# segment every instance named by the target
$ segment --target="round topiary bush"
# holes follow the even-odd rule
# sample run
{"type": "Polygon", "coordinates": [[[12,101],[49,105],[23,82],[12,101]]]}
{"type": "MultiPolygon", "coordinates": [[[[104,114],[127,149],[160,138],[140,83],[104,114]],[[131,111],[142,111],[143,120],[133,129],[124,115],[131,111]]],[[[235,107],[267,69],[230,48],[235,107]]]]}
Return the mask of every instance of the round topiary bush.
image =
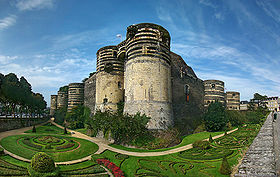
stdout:
{"type": "Polygon", "coordinates": [[[45,153],[44,152],[40,152],[36,154],[32,157],[31,162],[31,168],[37,172],[45,173],[54,171],[55,169],[55,164],[53,159],[45,153]]]}

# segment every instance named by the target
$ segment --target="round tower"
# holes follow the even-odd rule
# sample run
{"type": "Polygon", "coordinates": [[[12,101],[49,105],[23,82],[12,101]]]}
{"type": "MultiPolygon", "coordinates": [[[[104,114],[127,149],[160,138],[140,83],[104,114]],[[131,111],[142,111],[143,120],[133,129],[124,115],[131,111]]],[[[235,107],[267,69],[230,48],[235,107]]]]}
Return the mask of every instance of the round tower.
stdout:
{"type": "Polygon", "coordinates": [[[67,86],[69,87],[68,92],[68,106],[67,111],[69,112],[71,111],[73,107],[80,105],[82,105],[84,101],[84,83],[71,83],[67,86]]]}
{"type": "Polygon", "coordinates": [[[227,91],[226,94],[226,101],[227,109],[230,110],[240,110],[240,94],[239,92],[231,91],[227,91]]]}
{"type": "Polygon", "coordinates": [[[58,91],[57,100],[57,109],[63,108],[63,107],[67,106],[68,102],[68,92],[66,91],[58,91]]]}
{"type": "Polygon", "coordinates": [[[170,53],[170,36],[167,30],[158,25],[149,23],[141,23],[143,24],[132,25],[127,28],[126,50],[127,58],[125,64],[124,86],[125,90],[125,103],[124,112],[130,114],[134,114],[138,112],[144,113],[151,118],[148,124],[148,129],[164,129],[173,124],[173,117],[171,91],[171,76],[170,53]]]}
{"type": "Polygon", "coordinates": [[[225,99],[224,86],[224,82],[219,80],[205,80],[204,83],[204,89],[205,94],[204,99],[204,106],[206,107],[212,102],[218,101],[222,103],[223,104],[225,104],[225,99]]]}
{"type": "Polygon", "coordinates": [[[51,99],[50,110],[50,115],[53,116],[55,112],[55,111],[57,108],[57,95],[51,95],[51,99]]]}
{"type": "Polygon", "coordinates": [[[124,56],[122,57],[119,55],[122,53],[118,53],[118,46],[107,46],[102,48],[97,51],[97,58],[96,81],[96,99],[95,110],[99,110],[103,111],[106,110],[117,111],[117,103],[123,101],[124,83],[123,75],[124,73],[124,56]]]}

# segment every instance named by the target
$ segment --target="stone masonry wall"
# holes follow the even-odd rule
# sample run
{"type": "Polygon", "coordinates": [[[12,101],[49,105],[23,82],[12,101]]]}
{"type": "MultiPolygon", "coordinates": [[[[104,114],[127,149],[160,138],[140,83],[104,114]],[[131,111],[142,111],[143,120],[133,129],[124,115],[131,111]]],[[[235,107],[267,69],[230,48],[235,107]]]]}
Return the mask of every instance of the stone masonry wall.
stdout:
{"type": "Polygon", "coordinates": [[[272,118],[271,114],[270,114],[262,127],[259,132],[257,136],[251,145],[240,165],[237,174],[235,174],[235,177],[265,177],[276,177],[275,164],[274,138],[272,118]]]}
{"type": "Polygon", "coordinates": [[[15,129],[26,127],[39,124],[47,121],[48,119],[49,118],[42,119],[37,118],[33,119],[25,118],[22,119],[18,118],[9,118],[5,119],[0,119],[0,132],[2,132],[15,129]]]}
{"type": "Polygon", "coordinates": [[[94,112],[96,97],[95,99],[96,93],[96,76],[95,74],[93,75],[89,78],[87,80],[85,83],[84,94],[84,105],[90,108],[90,109],[92,113],[94,112]]]}
{"type": "Polygon", "coordinates": [[[177,127],[179,127],[183,134],[187,134],[192,132],[201,122],[201,116],[203,113],[204,108],[203,106],[204,90],[203,81],[198,78],[193,71],[191,67],[188,66],[180,56],[172,52],[171,53],[171,62],[172,94],[172,103],[174,115],[174,122],[177,127]],[[188,101],[187,96],[189,96],[188,101]]]}

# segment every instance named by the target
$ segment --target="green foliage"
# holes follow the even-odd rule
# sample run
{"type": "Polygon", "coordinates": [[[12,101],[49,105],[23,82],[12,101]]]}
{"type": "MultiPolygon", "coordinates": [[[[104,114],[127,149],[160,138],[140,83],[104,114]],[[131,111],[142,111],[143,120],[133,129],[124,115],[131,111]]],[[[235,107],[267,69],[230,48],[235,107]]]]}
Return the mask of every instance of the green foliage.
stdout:
{"type": "Polygon", "coordinates": [[[35,170],[30,166],[28,168],[28,172],[31,177],[59,177],[60,175],[60,173],[59,168],[55,168],[54,171],[50,172],[39,172],[35,170]]]}
{"type": "Polygon", "coordinates": [[[36,133],[36,129],[35,124],[34,126],[33,124],[32,133],[36,133]]]}
{"type": "Polygon", "coordinates": [[[84,128],[84,124],[86,120],[90,118],[91,111],[90,110],[88,107],[81,105],[77,105],[79,106],[74,107],[71,111],[66,113],[65,119],[69,125],[68,125],[70,129],[73,129],[84,128]]]}
{"type": "Polygon", "coordinates": [[[150,118],[145,115],[140,115],[142,114],[138,113],[132,116],[133,115],[125,115],[118,113],[114,113],[107,111],[103,112],[99,111],[96,111],[95,115],[90,119],[86,120],[87,128],[92,130],[93,131],[93,135],[96,135],[99,131],[103,131],[104,135],[108,135],[110,131],[110,133],[112,137],[115,141],[117,143],[129,143],[139,141],[143,141],[142,137],[147,137],[149,133],[146,127],[146,125],[148,122],[150,118]]]}
{"type": "Polygon", "coordinates": [[[37,172],[42,172],[44,173],[49,172],[53,172],[55,170],[55,166],[54,161],[50,156],[43,152],[40,152],[36,154],[32,157],[30,166],[31,166],[32,169],[37,172]]]}
{"type": "Polygon", "coordinates": [[[211,147],[209,142],[207,141],[197,140],[199,141],[195,141],[193,144],[193,148],[197,148],[203,150],[209,149],[211,147]]]}
{"type": "Polygon", "coordinates": [[[0,148],[0,156],[3,155],[4,155],[4,150],[1,146],[0,148]]]}
{"type": "Polygon", "coordinates": [[[65,125],[64,130],[64,134],[67,134],[67,130],[65,125]]]}
{"type": "Polygon", "coordinates": [[[197,127],[194,131],[193,133],[198,133],[206,131],[205,124],[206,123],[203,123],[198,126],[197,127]]]}
{"type": "Polygon", "coordinates": [[[214,141],[211,135],[211,133],[209,137],[209,142],[212,143],[214,141]]]}
{"type": "Polygon", "coordinates": [[[224,156],[223,159],[221,166],[219,170],[221,174],[227,175],[231,174],[231,168],[227,160],[226,156],[224,156]]]}
{"type": "Polygon", "coordinates": [[[68,93],[69,86],[68,88],[67,84],[66,86],[61,87],[60,86],[59,91],[68,93]]]}
{"type": "Polygon", "coordinates": [[[54,115],[55,119],[54,121],[59,124],[62,125],[64,122],[67,110],[67,107],[66,106],[62,108],[56,110],[54,115]]]}
{"type": "Polygon", "coordinates": [[[225,126],[227,124],[228,120],[226,116],[225,109],[221,102],[215,102],[213,103],[212,103],[208,106],[208,110],[207,111],[204,115],[205,126],[207,131],[217,131],[222,130],[225,126]]]}

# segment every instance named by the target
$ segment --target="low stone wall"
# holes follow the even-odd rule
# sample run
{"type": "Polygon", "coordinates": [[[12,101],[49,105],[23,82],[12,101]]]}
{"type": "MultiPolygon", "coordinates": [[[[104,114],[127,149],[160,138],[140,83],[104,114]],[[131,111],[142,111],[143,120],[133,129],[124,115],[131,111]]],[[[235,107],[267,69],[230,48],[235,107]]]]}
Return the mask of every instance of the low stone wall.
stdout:
{"type": "Polygon", "coordinates": [[[274,140],[272,117],[270,114],[262,127],[259,132],[257,136],[251,145],[244,158],[240,166],[239,165],[238,173],[234,175],[236,176],[234,177],[248,177],[246,176],[255,177],[264,177],[262,176],[269,177],[276,177],[275,162],[274,140]]]}
{"type": "Polygon", "coordinates": [[[39,124],[47,121],[50,118],[30,118],[32,119],[26,118],[21,118],[23,119],[17,118],[2,118],[4,119],[0,119],[0,132],[2,132],[15,129],[26,127],[39,124]]]}

